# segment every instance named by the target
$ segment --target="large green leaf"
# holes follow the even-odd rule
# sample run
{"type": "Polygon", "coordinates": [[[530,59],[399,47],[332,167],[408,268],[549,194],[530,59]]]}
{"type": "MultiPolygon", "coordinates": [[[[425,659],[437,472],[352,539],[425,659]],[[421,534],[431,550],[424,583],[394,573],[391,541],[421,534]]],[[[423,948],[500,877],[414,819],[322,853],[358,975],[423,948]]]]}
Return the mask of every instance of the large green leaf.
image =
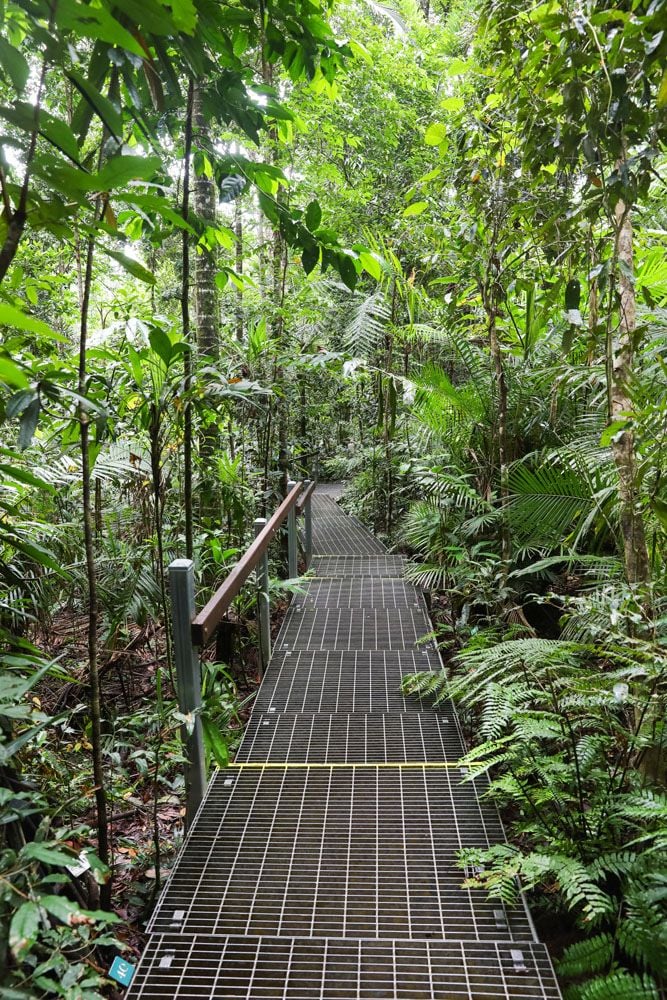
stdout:
{"type": "Polygon", "coordinates": [[[204,715],[201,717],[204,740],[206,748],[214,759],[219,767],[226,767],[229,762],[229,751],[227,745],[222,736],[218,727],[214,721],[204,715]]]}
{"type": "Polygon", "coordinates": [[[0,476],[4,476],[26,485],[30,485],[54,493],[55,489],[52,485],[29,471],[16,465],[8,465],[0,462],[0,476]]]}
{"type": "Polygon", "coordinates": [[[315,232],[319,228],[322,217],[322,212],[319,203],[314,199],[308,206],[305,213],[305,219],[304,219],[306,226],[311,232],[315,232]]]}
{"type": "Polygon", "coordinates": [[[428,201],[419,201],[411,204],[403,211],[403,217],[413,217],[422,214],[428,207],[428,201]]]}
{"type": "Polygon", "coordinates": [[[375,280],[380,281],[382,277],[382,267],[380,262],[378,259],[373,253],[365,251],[359,251],[359,259],[365,271],[372,276],[375,280]]]}
{"type": "Polygon", "coordinates": [[[0,303],[0,326],[5,326],[26,331],[30,333],[38,334],[49,339],[67,343],[67,340],[42,321],[6,303],[0,303]]]}
{"type": "Polygon", "coordinates": [[[30,952],[37,939],[41,924],[41,915],[39,907],[35,902],[28,900],[20,905],[13,915],[9,930],[9,945],[16,959],[20,961],[30,952]]]}
{"type": "Polygon", "coordinates": [[[79,37],[88,40],[98,39],[116,47],[127,50],[142,60],[146,58],[146,51],[139,40],[116,20],[105,7],[82,3],[77,0],[58,0],[56,11],[56,23],[58,28],[64,31],[69,30],[79,37]]]}
{"type": "Polygon", "coordinates": [[[193,227],[183,219],[182,215],[174,209],[167,199],[156,194],[136,193],[133,191],[128,199],[128,203],[139,208],[144,210],[152,216],[156,213],[161,216],[164,220],[175,226],[188,231],[194,233],[193,227]]]}
{"type": "Polygon", "coordinates": [[[135,180],[151,180],[161,167],[161,161],[159,157],[153,156],[117,155],[108,161],[102,168],[95,178],[95,187],[101,191],[108,191],[122,187],[135,180]]]}
{"type": "Polygon", "coordinates": [[[18,442],[20,450],[26,450],[31,444],[38,423],[41,410],[41,401],[39,396],[35,395],[28,405],[22,412],[20,417],[19,434],[18,442]]]}
{"type": "Polygon", "coordinates": [[[21,849],[20,858],[25,861],[38,861],[42,863],[54,866],[61,867],[72,864],[76,859],[73,855],[53,846],[34,841],[29,843],[21,849]]]}
{"type": "Polygon", "coordinates": [[[156,282],[155,276],[142,264],[138,261],[117,250],[102,247],[104,253],[118,262],[128,273],[147,284],[154,285],[156,282]]]}
{"type": "Polygon", "coordinates": [[[65,579],[69,579],[69,575],[60,565],[51,553],[41,545],[36,542],[23,539],[11,533],[6,536],[6,542],[13,548],[22,553],[39,564],[54,571],[65,579]]]}
{"type": "Polygon", "coordinates": [[[149,341],[152,349],[161,359],[164,363],[168,368],[173,354],[173,346],[167,333],[162,329],[158,327],[153,327],[149,334],[149,341]]]}
{"type": "Polygon", "coordinates": [[[174,7],[171,1],[168,5],[163,5],[153,0],[115,0],[116,6],[136,25],[156,36],[167,36],[177,34],[178,30],[175,21],[167,7],[174,7]]]}
{"type": "Polygon", "coordinates": [[[16,363],[5,357],[0,357],[0,381],[18,388],[26,388],[28,385],[28,380],[22,370],[16,363]]]}
{"type": "Polygon", "coordinates": [[[121,139],[123,127],[121,115],[108,98],[102,95],[93,84],[79,73],[73,70],[66,75],[77,88],[83,97],[111,134],[117,138],[121,139]]]}
{"type": "Polygon", "coordinates": [[[427,145],[438,146],[444,142],[447,136],[447,130],[445,125],[440,123],[432,123],[427,129],[425,135],[425,141],[427,145]]]}
{"type": "Polygon", "coordinates": [[[168,6],[170,6],[174,23],[179,30],[191,35],[194,34],[198,18],[197,10],[192,0],[169,0],[168,6]]]}
{"type": "Polygon", "coordinates": [[[304,247],[301,259],[304,270],[306,274],[310,274],[314,269],[319,261],[320,255],[320,249],[317,243],[313,240],[304,247]]]}
{"type": "Polygon", "coordinates": [[[338,253],[335,258],[336,263],[335,266],[339,273],[341,278],[347,287],[353,292],[355,288],[358,280],[358,275],[353,258],[344,253],[338,253]]]}
{"type": "Polygon", "coordinates": [[[40,135],[74,162],[78,164],[80,152],[76,137],[67,123],[42,109],[37,113],[34,105],[27,102],[16,101],[13,106],[0,106],[0,115],[13,125],[32,135],[36,126],[40,135]]]}
{"type": "Polygon", "coordinates": [[[29,74],[29,67],[27,62],[22,53],[5,39],[0,36],[0,66],[3,72],[10,80],[15,90],[20,94],[23,90],[27,82],[29,74]]]}

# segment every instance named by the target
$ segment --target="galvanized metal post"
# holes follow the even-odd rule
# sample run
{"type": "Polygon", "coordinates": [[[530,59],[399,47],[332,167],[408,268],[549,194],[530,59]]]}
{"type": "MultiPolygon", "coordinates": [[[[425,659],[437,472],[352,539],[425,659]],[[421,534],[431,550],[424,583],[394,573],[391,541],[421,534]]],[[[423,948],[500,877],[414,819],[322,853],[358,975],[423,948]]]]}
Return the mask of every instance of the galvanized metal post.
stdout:
{"type": "Polygon", "coordinates": [[[199,652],[193,644],[191,636],[191,623],[195,615],[194,563],[187,559],[177,559],[170,564],[168,572],[171,598],[175,664],[176,668],[177,690],[180,712],[191,721],[181,727],[181,735],[188,761],[185,772],[186,800],[186,826],[190,825],[202,800],[206,786],[206,773],[201,716],[201,681],[199,652]]]}
{"type": "MultiPolygon", "coordinates": [[[[298,542],[297,533],[296,510],[294,505],[288,513],[288,576],[291,580],[298,575],[298,542]]],[[[287,484],[288,493],[295,487],[296,482],[290,479],[287,484]]]]}
{"type": "MultiPolygon", "coordinates": [[[[270,606],[269,583],[269,567],[268,550],[262,556],[257,568],[258,596],[258,616],[260,659],[263,672],[266,668],[271,656],[270,606]]],[[[266,518],[256,518],[254,524],[256,538],[267,524],[266,518]]]]}
{"type": "MultiPolygon", "coordinates": [[[[308,495],[304,509],[304,533],[306,568],[309,568],[312,558],[312,515],[311,496],[308,495]]],[[[310,486],[312,481],[308,479],[304,481],[304,488],[307,490],[310,486]]]]}

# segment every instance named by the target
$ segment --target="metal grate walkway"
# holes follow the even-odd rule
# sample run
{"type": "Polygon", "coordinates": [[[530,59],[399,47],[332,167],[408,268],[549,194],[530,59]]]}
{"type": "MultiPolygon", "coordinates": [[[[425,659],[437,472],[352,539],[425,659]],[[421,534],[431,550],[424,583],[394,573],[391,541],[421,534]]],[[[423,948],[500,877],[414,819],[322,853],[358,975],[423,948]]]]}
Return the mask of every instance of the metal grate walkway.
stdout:
{"type": "Polygon", "coordinates": [[[462,887],[465,874],[455,863],[460,849],[502,842],[505,836],[496,810],[484,797],[485,781],[467,782],[457,762],[464,750],[459,724],[451,704],[438,710],[400,693],[402,676],[440,664],[422,594],[403,580],[404,559],[387,553],[376,539],[337,505],[335,487],[317,490],[313,504],[314,576],[295,597],[285,620],[234,765],[215,774],[151,922],[149,943],[129,994],[135,999],[275,1000],[488,1000],[559,1000],[560,994],[546,949],[536,939],[526,906],[511,910],[477,890],[462,887]]]}

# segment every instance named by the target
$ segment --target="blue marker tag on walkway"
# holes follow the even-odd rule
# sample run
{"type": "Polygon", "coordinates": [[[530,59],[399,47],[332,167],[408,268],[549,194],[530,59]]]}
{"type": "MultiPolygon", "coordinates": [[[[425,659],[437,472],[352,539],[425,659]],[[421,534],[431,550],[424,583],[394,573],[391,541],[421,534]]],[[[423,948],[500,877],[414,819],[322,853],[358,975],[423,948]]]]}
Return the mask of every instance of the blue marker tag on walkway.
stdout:
{"type": "Polygon", "coordinates": [[[128,986],[131,984],[136,968],[135,966],[121,958],[120,956],[116,956],[109,971],[108,975],[123,985],[128,986]]]}

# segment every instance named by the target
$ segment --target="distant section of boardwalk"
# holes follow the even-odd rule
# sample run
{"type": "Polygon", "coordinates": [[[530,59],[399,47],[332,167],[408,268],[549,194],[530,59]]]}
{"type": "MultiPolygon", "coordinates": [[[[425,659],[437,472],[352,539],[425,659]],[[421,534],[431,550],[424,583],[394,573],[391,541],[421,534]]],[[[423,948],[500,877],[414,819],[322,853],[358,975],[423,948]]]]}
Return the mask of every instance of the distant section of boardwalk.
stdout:
{"type": "Polygon", "coordinates": [[[476,890],[461,887],[466,875],[455,863],[460,849],[502,842],[505,836],[497,813],[457,765],[464,750],[458,720],[451,704],[435,712],[428,704],[402,697],[400,682],[406,674],[440,665],[423,596],[402,578],[404,559],[390,554],[355,518],[347,517],[335,501],[341,490],[334,484],[317,488],[313,503],[314,576],[294,598],[278,638],[235,764],[216,773],[152,920],[149,942],[130,992],[130,997],[235,1000],[459,1000],[557,1000],[561,997],[546,949],[537,940],[525,905],[511,910],[476,890]]]}

